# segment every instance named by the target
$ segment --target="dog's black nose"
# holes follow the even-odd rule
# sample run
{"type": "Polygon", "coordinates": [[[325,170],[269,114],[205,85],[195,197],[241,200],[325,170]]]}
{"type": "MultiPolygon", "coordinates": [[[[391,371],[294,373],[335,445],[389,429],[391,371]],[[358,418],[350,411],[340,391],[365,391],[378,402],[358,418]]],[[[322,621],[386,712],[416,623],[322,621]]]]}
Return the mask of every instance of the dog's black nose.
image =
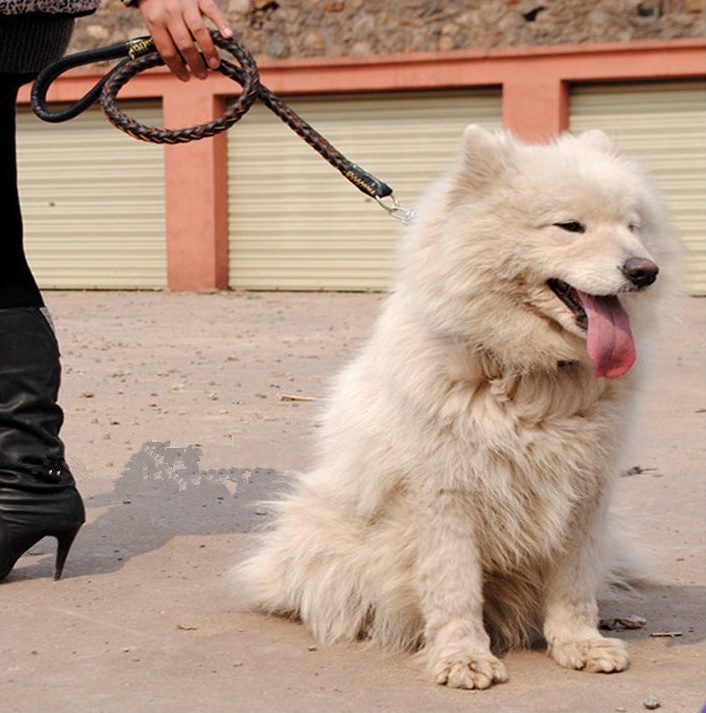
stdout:
{"type": "Polygon", "coordinates": [[[646,258],[631,258],[626,261],[622,267],[622,271],[626,278],[636,287],[642,288],[652,284],[656,280],[659,270],[658,266],[652,261],[646,258]]]}

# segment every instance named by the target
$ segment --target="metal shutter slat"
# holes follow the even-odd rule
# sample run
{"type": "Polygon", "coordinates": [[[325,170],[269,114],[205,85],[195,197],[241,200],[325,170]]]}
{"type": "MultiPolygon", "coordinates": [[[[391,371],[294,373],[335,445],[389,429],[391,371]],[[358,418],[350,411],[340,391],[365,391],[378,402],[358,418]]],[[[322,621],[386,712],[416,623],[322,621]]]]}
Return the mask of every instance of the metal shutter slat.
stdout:
{"type": "MultiPolygon", "coordinates": [[[[18,152],[20,193],[22,201],[26,252],[41,288],[80,289],[163,288],[167,285],[164,196],[164,164],[162,147],[135,141],[109,125],[98,108],[93,108],[66,124],[49,125],[40,122],[26,106],[18,111],[18,152]]],[[[125,102],[127,110],[150,124],[161,125],[161,109],[145,102],[125,102]]]]}
{"type": "MultiPolygon", "coordinates": [[[[230,255],[230,287],[250,289],[285,289],[382,290],[390,285],[400,227],[265,108],[255,107],[228,137],[229,159],[230,255]]],[[[427,184],[447,167],[459,149],[462,129],[471,122],[499,128],[501,124],[500,90],[491,89],[460,92],[430,92],[287,98],[287,102],[347,157],[391,185],[403,206],[412,208],[427,184]]]]}

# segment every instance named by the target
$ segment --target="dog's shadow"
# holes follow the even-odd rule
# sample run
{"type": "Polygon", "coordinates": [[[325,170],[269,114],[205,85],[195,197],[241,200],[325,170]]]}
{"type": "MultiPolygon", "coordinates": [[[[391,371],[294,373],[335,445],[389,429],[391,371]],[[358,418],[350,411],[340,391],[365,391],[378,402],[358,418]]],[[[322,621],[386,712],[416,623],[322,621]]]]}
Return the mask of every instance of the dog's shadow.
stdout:
{"type": "Polygon", "coordinates": [[[607,627],[601,626],[602,634],[609,637],[616,636],[629,642],[653,638],[661,640],[669,647],[692,644],[706,640],[706,621],[704,614],[706,599],[706,587],[693,585],[668,584],[660,582],[651,582],[640,585],[634,596],[627,595],[616,601],[604,602],[600,604],[600,615],[602,624],[609,623],[607,627]],[[623,619],[634,619],[635,615],[644,620],[644,625],[634,628],[620,626],[623,619]],[[611,623],[617,624],[614,629],[611,623]]]}
{"type": "MultiPolygon", "coordinates": [[[[252,532],[262,527],[271,514],[264,501],[275,499],[290,481],[284,474],[269,468],[242,468],[238,467],[204,471],[200,467],[202,452],[199,446],[171,447],[169,443],[147,442],[128,461],[112,492],[88,498],[85,502],[88,514],[87,523],[80,532],[66,566],[64,578],[104,574],[117,571],[131,558],[158,550],[175,537],[188,535],[205,536],[252,532]],[[98,508],[106,510],[93,519],[91,512],[98,508]]],[[[13,578],[22,579],[49,575],[53,558],[43,557],[13,572],[13,578]]],[[[46,554],[52,546],[44,541],[29,554],[46,554]]]]}

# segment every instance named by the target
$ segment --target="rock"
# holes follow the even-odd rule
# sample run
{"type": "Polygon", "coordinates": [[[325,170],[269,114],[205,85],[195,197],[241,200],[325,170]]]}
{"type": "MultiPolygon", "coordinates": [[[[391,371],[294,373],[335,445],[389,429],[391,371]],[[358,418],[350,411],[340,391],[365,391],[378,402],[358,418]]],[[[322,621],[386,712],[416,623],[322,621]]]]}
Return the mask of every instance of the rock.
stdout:
{"type": "Polygon", "coordinates": [[[661,701],[654,695],[650,694],[644,699],[643,703],[643,707],[648,710],[655,710],[659,709],[662,705],[661,701]]]}
{"type": "Polygon", "coordinates": [[[250,12],[252,8],[250,0],[229,0],[228,5],[229,14],[245,15],[250,12]]]}
{"type": "Polygon", "coordinates": [[[110,32],[105,26],[97,24],[91,24],[86,27],[86,33],[92,38],[99,42],[103,42],[107,41],[110,36],[110,32]]]}
{"type": "Polygon", "coordinates": [[[280,32],[275,32],[267,41],[265,50],[268,55],[275,59],[283,59],[289,57],[291,53],[289,43],[286,37],[280,32]]]}

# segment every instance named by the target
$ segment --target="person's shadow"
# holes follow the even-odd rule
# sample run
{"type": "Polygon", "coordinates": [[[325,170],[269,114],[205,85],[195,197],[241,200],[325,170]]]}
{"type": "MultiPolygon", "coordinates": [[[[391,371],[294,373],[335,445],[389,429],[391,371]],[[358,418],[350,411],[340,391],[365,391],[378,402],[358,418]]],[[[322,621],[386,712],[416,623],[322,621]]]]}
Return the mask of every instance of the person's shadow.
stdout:
{"type": "MultiPolygon", "coordinates": [[[[199,466],[203,451],[197,446],[171,447],[169,442],[147,442],[128,461],[112,492],[85,499],[87,513],[96,508],[108,508],[98,518],[89,520],[80,532],[65,569],[64,578],[102,574],[117,571],[131,558],[159,549],[176,536],[187,535],[204,536],[253,532],[269,521],[270,511],[263,502],[276,499],[291,480],[271,468],[233,468],[203,471],[199,466]]],[[[18,579],[49,575],[54,555],[15,570],[12,576],[18,579]]],[[[34,549],[35,554],[46,554],[53,546],[44,542],[34,549]]]]}

